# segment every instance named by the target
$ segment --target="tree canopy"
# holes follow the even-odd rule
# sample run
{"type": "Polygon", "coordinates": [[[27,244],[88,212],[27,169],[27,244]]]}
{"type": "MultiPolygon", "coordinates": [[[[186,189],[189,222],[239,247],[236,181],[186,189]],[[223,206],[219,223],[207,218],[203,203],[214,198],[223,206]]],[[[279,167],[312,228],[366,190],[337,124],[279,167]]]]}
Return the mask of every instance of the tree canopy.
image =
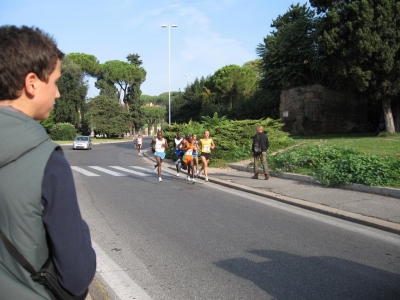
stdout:
{"type": "Polygon", "coordinates": [[[54,122],[58,123],[67,122],[73,124],[77,129],[81,129],[82,124],[81,122],[86,111],[85,101],[88,88],[87,82],[85,80],[81,67],[74,62],[68,55],[62,60],[61,71],[61,76],[57,84],[61,97],[56,102],[53,115],[54,117],[54,122]]]}
{"type": "Polygon", "coordinates": [[[98,97],[92,98],[88,105],[89,105],[89,113],[93,122],[94,127],[96,134],[105,134],[108,136],[119,136],[124,133],[129,131],[129,112],[123,109],[122,108],[119,103],[115,101],[115,100],[103,95],[99,95],[98,97]]]}
{"type": "Polygon", "coordinates": [[[400,2],[395,0],[381,0],[369,1],[365,0],[353,1],[342,1],[310,0],[311,5],[321,12],[318,23],[319,42],[321,53],[325,58],[326,69],[332,74],[336,88],[346,86],[355,88],[359,91],[368,93],[376,100],[381,100],[387,131],[394,132],[394,125],[391,107],[391,100],[399,93],[400,87],[400,2]]]}

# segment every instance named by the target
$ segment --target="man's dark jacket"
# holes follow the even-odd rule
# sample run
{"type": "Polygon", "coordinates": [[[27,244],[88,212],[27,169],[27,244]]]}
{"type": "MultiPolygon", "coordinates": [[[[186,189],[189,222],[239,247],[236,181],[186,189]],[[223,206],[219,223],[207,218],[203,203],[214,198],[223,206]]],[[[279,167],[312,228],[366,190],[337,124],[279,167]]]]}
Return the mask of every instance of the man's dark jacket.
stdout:
{"type": "Polygon", "coordinates": [[[268,150],[269,146],[269,141],[267,135],[263,132],[259,133],[258,133],[254,136],[252,146],[252,152],[254,152],[254,145],[258,140],[261,147],[262,152],[264,152],[268,150]]]}

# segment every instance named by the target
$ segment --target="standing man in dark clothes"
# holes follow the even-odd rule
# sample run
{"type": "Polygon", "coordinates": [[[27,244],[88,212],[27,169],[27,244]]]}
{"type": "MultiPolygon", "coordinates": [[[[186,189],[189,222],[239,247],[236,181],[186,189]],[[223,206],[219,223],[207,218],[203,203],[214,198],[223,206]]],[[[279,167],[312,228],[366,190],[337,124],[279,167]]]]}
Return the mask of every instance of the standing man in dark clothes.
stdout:
{"type": "Polygon", "coordinates": [[[252,154],[254,158],[254,175],[250,178],[254,179],[258,179],[258,175],[259,165],[260,159],[261,159],[264,171],[265,180],[268,180],[270,176],[269,177],[269,173],[268,166],[266,160],[266,151],[268,150],[269,146],[269,141],[267,136],[263,131],[263,127],[259,125],[256,129],[256,134],[253,139],[252,148],[252,154]],[[258,143],[261,153],[256,153],[255,148],[255,147],[258,143]]]}
{"type": "MultiPolygon", "coordinates": [[[[56,100],[60,95],[57,84],[61,74],[61,60],[64,55],[58,48],[53,38],[37,28],[32,27],[0,26],[0,138],[1,142],[0,147],[0,230],[14,245],[37,272],[48,258],[52,256],[60,284],[68,291],[82,299],[86,296],[88,287],[94,277],[96,269],[96,256],[91,244],[89,228],[81,216],[71,169],[59,146],[49,140],[44,128],[35,120],[44,120],[48,118],[56,100]]],[[[0,239],[0,290],[2,299],[50,299],[49,295],[41,284],[34,282],[29,274],[6,249],[4,244],[0,239]]]]}

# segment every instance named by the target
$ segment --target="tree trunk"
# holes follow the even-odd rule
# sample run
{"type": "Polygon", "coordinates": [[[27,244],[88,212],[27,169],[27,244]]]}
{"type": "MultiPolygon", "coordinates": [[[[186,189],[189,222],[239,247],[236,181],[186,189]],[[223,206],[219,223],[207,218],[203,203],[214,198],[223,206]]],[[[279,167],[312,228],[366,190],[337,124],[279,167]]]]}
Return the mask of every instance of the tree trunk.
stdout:
{"type": "Polygon", "coordinates": [[[395,129],[394,124],[392,111],[391,106],[391,100],[389,97],[385,97],[382,99],[382,103],[384,118],[386,126],[386,131],[390,133],[395,133],[395,129]]]}
{"type": "Polygon", "coordinates": [[[134,126],[133,122],[129,122],[130,134],[130,136],[133,136],[134,132],[134,126]]]}

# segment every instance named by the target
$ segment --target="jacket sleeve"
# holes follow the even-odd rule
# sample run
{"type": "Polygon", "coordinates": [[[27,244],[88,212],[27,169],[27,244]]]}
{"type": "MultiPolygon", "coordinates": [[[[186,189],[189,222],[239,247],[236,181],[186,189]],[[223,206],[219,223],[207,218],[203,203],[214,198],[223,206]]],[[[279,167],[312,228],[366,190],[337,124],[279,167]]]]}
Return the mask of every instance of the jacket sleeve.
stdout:
{"type": "Polygon", "coordinates": [[[257,135],[257,133],[253,138],[252,146],[251,147],[251,151],[254,152],[254,146],[256,141],[257,135]]]}
{"type": "Polygon", "coordinates": [[[79,207],[71,168],[63,155],[55,150],[50,157],[45,169],[42,185],[42,203],[44,206],[44,211],[42,217],[46,231],[50,240],[50,245],[54,260],[58,273],[60,282],[63,287],[75,295],[80,295],[88,288],[94,277],[96,269],[96,255],[91,244],[90,234],[88,226],[81,216],[79,207]]]}

